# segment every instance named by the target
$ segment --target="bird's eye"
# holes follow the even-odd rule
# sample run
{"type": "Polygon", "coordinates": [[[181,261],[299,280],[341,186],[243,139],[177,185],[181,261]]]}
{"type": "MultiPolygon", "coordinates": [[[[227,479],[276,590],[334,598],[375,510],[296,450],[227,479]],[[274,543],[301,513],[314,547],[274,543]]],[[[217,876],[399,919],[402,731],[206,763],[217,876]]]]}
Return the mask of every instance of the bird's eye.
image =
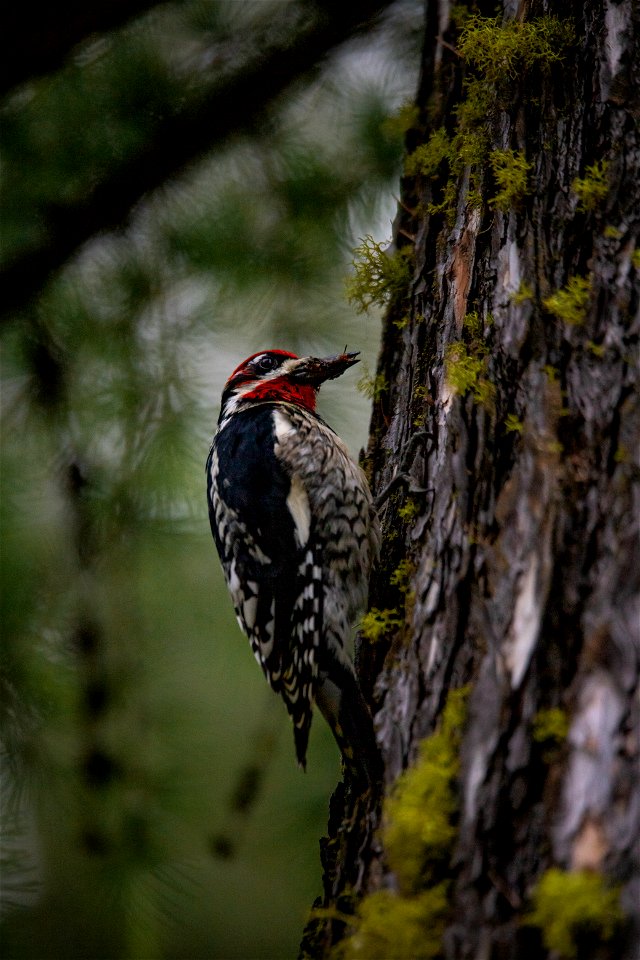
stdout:
{"type": "Polygon", "coordinates": [[[261,372],[268,372],[274,370],[279,365],[279,361],[272,357],[266,355],[259,358],[254,362],[254,366],[261,372]]]}

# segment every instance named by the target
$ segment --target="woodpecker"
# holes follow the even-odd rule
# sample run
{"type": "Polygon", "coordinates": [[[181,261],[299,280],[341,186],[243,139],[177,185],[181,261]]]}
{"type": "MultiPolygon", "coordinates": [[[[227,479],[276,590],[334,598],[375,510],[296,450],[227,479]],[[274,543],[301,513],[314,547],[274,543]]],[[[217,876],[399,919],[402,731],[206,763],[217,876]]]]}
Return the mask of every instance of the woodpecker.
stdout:
{"type": "Polygon", "coordinates": [[[249,638],[253,652],[272,689],[282,697],[292,721],[297,761],[304,770],[314,701],[327,720],[350,772],[372,780],[380,777],[380,760],[371,715],[364,699],[347,649],[353,624],[365,603],[369,574],[379,548],[379,527],[367,481],[360,467],[351,459],[345,444],[315,411],[317,393],[322,383],[338,377],[359,360],[356,352],[325,358],[303,357],[281,350],[267,350],[251,355],[233,371],[223,390],[219,420],[206,465],[208,503],[211,528],[240,627],[249,638]]]}

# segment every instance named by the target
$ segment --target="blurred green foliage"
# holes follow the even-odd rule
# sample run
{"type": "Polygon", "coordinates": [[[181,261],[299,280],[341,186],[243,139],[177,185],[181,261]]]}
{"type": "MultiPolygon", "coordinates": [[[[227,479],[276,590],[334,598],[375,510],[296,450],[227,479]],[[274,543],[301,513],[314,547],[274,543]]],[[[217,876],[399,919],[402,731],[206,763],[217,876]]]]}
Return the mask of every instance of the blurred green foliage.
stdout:
{"type": "MultiPolygon", "coordinates": [[[[251,351],[276,346],[307,353],[335,353],[347,343],[373,365],[377,351],[379,317],[356,317],[344,299],[344,277],[359,235],[388,236],[403,145],[388,119],[414,91],[421,4],[405,2],[383,27],[334,52],[315,77],[298,82],[250,134],[239,134],[137,206],[124,230],[94,237],[49,284],[37,301],[4,324],[2,356],[2,629],[0,727],[2,746],[4,956],[19,958],[293,957],[307,910],[321,887],[317,840],[325,828],[329,795],[339,775],[338,753],[321,721],[315,721],[307,776],[296,770],[289,720],[271,695],[234,620],[208,529],[203,469],[223,383],[231,369],[251,351]],[[255,806],[234,791],[247,764],[262,776],[255,806]]],[[[2,104],[2,257],[6,261],[49,240],[50,213],[73,204],[135,154],[167,117],[209,94],[222,75],[256,56],[268,25],[295,8],[291,3],[193,2],[161,6],[123,30],[86,41],[59,72],[20,86],[2,104]]],[[[356,451],[365,438],[369,404],[348,377],[326,388],[321,411],[356,451]]]]}

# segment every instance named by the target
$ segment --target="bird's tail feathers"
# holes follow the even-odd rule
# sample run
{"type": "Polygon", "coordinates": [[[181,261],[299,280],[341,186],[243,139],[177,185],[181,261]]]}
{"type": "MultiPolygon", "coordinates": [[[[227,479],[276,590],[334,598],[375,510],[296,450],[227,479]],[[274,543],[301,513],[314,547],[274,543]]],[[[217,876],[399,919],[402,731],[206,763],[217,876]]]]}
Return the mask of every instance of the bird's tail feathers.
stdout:
{"type": "Polygon", "coordinates": [[[340,664],[339,675],[336,675],[336,663],[334,662],[331,679],[321,671],[316,694],[316,702],[331,729],[340,749],[345,766],[356,779],[363,779],[371,783],[379,782],[382,778],[382,759],[376,740],[372,716],[364,698],[351,664],[340,664]]]}

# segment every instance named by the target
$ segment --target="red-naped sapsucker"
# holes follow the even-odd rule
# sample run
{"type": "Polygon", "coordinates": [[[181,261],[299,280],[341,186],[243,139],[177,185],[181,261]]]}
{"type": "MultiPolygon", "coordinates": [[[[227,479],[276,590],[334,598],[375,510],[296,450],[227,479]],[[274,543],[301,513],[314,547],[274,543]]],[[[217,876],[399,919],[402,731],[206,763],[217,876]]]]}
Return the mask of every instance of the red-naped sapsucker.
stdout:
{"type": "Polygon", "coordinates": [[[281,695],[293,722],[297,761],[304,768],[314,701],[327,719],[349,770],[372,781],[380,776],[380,762],[371,715],[364,700],[347,650],[353,625],[365,602],[370,571],[379,547],[379,529],[367,481],[338,436],[315,412],[316,393],[323,382],[337,377],[358,360],[355,352],[322,359],[271,349],[252,355],[234,370],[223,391],[220,417],[206,466],[208,501],[212,531],[240,626],[250,639],[253,651],[272,689],[281,695]]]}

